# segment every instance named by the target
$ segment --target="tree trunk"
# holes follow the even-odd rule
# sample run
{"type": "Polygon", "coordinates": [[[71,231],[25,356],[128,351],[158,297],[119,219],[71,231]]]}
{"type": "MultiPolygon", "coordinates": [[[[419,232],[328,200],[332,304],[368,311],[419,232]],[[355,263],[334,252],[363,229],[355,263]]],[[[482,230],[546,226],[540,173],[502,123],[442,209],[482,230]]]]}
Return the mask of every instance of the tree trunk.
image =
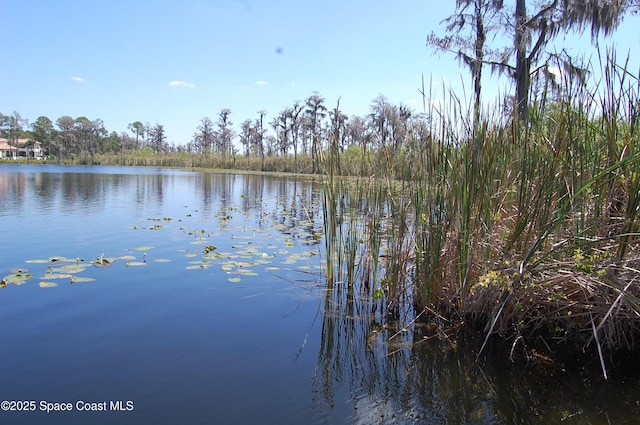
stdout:
{"type": "Polygon", "coordinates": [[[528,34],[526,22],[527,21],[526,6],[526,0],[517,0],[515,12],[516,16],[515,42],[516,56],[516,67],[515,71],[516,89],[516,109],[519,119],[526,122],[528,118],[528,107],[530,68],[530,61],[527,55],[527,38],[528,34]]]}
{"type": "Polygon", "coordinates": [[[480,6],[477,2],[475,5],[476,37],[475,46],[475,59],[473,68],[474,90],[475,99],[474,100],[474,128],[478,125],[480,118],[481,92],[481,87],[482,69],[484,58],[484,46],[486,38],[486,33],[484,27],[482,12],[480,6]]]}

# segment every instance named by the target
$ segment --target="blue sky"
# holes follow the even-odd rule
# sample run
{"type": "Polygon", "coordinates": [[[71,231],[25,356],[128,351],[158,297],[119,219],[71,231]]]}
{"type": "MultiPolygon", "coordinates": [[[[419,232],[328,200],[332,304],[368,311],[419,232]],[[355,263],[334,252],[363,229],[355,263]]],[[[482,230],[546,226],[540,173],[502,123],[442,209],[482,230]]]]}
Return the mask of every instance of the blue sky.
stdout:
{"type": "MultiPolygon", "coordinates": [[[[68,1],[34,0],[0,0],[0,37],[3,41],[3,64],[0,68],[0,112],[6,114],[17,111],[31,123],[41,114],[55,120],[64,115],[102,119],[108,131],[126,132],[128,123],[135,121],[164,124],[169,143],[184,144],[190,140],[202,117],[209,116],[215,121],[217,113],[224,108],[232,109],[231,119],[237,129],[246,118],[254,119],[258,110],[267,110],[267,122],[285,108],[317,91],[324,97],[330,109],[340,97],[341,109],[349,115],[366,115],[373,99],[383,93],[393,104],[405,104],[421,112],[422,102],[419,92],[422,74],[439,88],[444,84],[458,90],[463,79],[469,88],[468,75],[450,55],[435,55],[424,43],[430,31],[443,32],[441,21],[453,12],[455,1],[417,0],[326,0],[322,1],[288,0],[157,0],[152,2],[137,0],[68,1]]],[[[613,40],[603,43],[617,45],[625,55],[630,48],[640,53],[640,42],[637,29],[640,17],[628,16],[613,40]]],[[[562,41],[568,48],[582,52],[591,49],[588,36],[562,41]]],[[[637,56],[631,62],[637,68],[637,56]]]]}

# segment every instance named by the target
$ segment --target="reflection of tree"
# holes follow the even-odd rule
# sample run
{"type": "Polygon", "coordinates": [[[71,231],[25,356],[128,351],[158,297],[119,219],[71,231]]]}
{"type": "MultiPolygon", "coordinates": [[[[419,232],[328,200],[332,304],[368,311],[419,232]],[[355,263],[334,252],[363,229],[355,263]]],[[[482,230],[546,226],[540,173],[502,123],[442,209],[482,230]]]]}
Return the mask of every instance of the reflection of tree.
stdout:
{"type": "Polygon", "coordinates": [[[111,202],[133,202],[146,208],[154,204],[162,206],[164,199],[164,192],[167,179],[174,178],[161,173],[147,174],[137,174],[109,173],[106,169],[101,172],[86,172],[75,169],[53,168],[42,167],[31,173],[3,173],[0,177],[0,194],[10,196],[18,208],[25,205],[21,204],[28,201],[28,197],[23,196],[32,189],[38,199],[39,205],[59,205],[62,212],[70,213],[80,213],[104,209],[113,206],[111,202]],[[120,198],[112,199],[117,194],[120,198]]]}
{"type": "Polygon", "coordinates": [[[136,190],[136,203],[141,207],[146,209],[149,208],[150,204],[157,204],[159,208],[163,205],[164,197],[164,189],[165,179],[170,176],[164,176],[159,173],[156,174],[146,174],[135,176],[136,190]]]}
{"type": "MultiPolygon", "coordinates": [[[[301,241],[307,245],[317,245],[322,233],[313,218],[319,215],[318,193],[312,182],[299,179],[261,175],[222,173],[193,173],[180,171],[139,168],[92,168],[45,166],[17,172],[0,172],[0,212],[10,209],[12,214],[27,213],[34,195],[39,205],[66,214],[83,215],[97,211],[106,211],[126,205],[136,205],[138,217],[130,217],[131,221],[122,225],[136,224],[134,220],[151,218],[161,211],[165,214],[179,214],[185,205],[176,199],[184,197],[189,213],[199,210],[205,219],[214,217],[227,218],[235,217],[270,233],[281,232],[291,238],[291,242],[301,241]]],[[[229,219],[224,221],[226,225],[242,224],[229,219]]]]}
{"type": "MultiPolygon", "coordinates": [[[[204,173],[197,176],[195,185],[196,199],[202,199],[202,205],[198,207],[208,215],[213,211],[220,218],[232,218],[240,212],[263,230],[276,230],[295,239],[303,240],[306,245],[318,245],[321,235],[320,224],[315,222],[315,217],[319,216],[320,201],[318,192],[312,182],[301,180],[297,178],[280,177],[257,174],[204,173]]],[[[226,219],[223,224],[228,225],[226,219]]]]}
{"type": "MultiPolygon", "coordinates": [[[[244,213],[248,214],[253,210],[259,209],[258,211],[262,212],[261,202],[264,197],[264,187],[265,185],[264,176],[254,176],[246,175],[243,179],[242,190],[241,194],[242,198],[242,208],[244,213]]],[[[262,223],[262,214],[259,214],[257,222],[262,223]]]]}
{"type": "Polygon", "coordinates": [[[11,211],[14,214],[19,211],[19,206],[21,206],[27,197],[25,187],[27,184],[26,174],[22,173],[0,173],[0,206],[1,204],[0,211],[7,209],[7,212],[11,211]]]}
{"type": "Polygon", "coordinates": [[[300,240],[307,245],[317,245],[320,241],[320,223],[316,222],[320,200],[319,192],[314,189],[313,185],[295,178],[293,179],[283,179],[278,180],[275,187],[277,191],[275,197],[277,205],[272,217],[278,224],[284,233],[290,235],[295,235],[300,240]]]}

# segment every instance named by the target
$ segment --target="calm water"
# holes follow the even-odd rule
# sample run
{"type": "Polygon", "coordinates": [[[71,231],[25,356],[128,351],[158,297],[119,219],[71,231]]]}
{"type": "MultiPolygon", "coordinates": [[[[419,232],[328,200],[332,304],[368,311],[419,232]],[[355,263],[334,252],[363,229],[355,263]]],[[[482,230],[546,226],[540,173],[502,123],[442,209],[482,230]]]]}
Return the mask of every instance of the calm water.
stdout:
{"type": "Polygon", "coordinates": [[[13,403],[9,408],[26,407],[36,411],[0,411],[1,424],[160,424],[259,423],[263,424],[478,423],[638,423],[640,388],[636,381],[603,383],[574,376],[559,370],[541,374],[488,359],[475,363],[477,342],[452,344],[445,339],[429,338],[429,328],[382,327],[382,312],[339,285],[329,291],[322,280],[321,189],[310,180],[256,175],[222,174],[140,168],[0,165],[0,278],[27,268],[32,277],[21,285],[9,284],[0,290],[0,399],[34,403],[13,403]],[[93,267],[92,259],[109,258],[110,267],[93,267]],[[47,408],[70,407],[71,411],[43,412],[47,408]],[[85,412],[81,408],[106,409],[85,412]],[[44,263],[53,256],[60,261],[44,263]]]}

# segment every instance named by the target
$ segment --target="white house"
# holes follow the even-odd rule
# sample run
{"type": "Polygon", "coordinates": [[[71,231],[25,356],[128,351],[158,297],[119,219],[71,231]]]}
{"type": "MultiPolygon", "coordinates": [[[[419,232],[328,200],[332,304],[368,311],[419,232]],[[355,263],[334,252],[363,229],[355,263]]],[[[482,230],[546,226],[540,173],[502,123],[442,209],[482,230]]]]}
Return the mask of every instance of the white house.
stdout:
{"type": "Polygon", "coordinates": [[[21,158],[42,159],[44,154],[41,144],[38,142],[34,142],[28,145],[29,139],[18,139],[16,143],[9,143],[9,140],[5,138],[0,138],[0,159],[17,159],[21,158]]]}

